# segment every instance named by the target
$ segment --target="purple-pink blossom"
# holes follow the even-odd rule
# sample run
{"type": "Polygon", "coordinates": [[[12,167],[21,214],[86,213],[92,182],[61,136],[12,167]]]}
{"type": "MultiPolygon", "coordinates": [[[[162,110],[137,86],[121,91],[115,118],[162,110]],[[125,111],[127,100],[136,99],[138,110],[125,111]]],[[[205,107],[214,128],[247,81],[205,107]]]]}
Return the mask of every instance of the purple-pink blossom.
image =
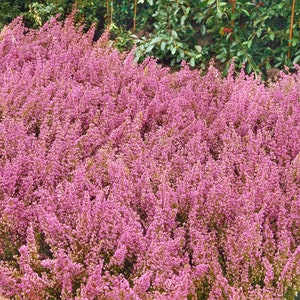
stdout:
{"type": "Polygon", "coordinates": [[[37,31],[24,28],[21,17],[16,19],[0,34],[0,296],[19,299],[266,299],[293,299],[300,285],[300,73],[281,75],[278,82],[267,85],[252,76],[230,74],[224,79],[212,65],[204,76],[184,66],[176,74],[149,59],[138,66],[134,61],[134,54],[121,55],[109,46],[106,32],[98,42],[93,42],[93,29],[84,34],[70,15],[64,23],[53,19],[37,31]]]}

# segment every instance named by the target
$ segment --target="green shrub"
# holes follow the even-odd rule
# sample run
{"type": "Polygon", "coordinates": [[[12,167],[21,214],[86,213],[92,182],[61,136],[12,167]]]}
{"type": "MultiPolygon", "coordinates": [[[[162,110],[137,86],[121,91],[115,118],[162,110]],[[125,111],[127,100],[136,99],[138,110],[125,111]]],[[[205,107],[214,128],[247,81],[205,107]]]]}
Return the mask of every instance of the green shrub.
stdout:
{"type": "MultiPolygon", "coordinates": [[[[273,68],[282,68],[286,65],[291,67],[300,60],[300,49],[296,47],[299,43],[300,37],[299,33],[300,23],[296,21],[293,27],[293,38],[291,42],[291,58],[288,60],[288,51],[290,20],[292,12],[292,6],[291,1],[242,1],[230,0],[226,2],[218,0],[188,1],[159,0],[155,3],[157,10],[152,16],[156,19],[153,25],[154,31],[151,35],[137,40],[138,47],[137,52],[138,59],[153,55],[160,59],[174,64],[179,63],[183,60],[187,60],[191,66],[199,63],[202,68],[209,59],[215,58],[228,66],[234,57],[237,68],[241,68],[244,64],[247,72],[261,73],[273,68]]],[[[299,20],[300,8],[298,3],[295,10],[295,20],[299,20]]],[[[148,4],[154,2],[149,0],[148,4]]]]}
{"type": "Polygon", "coordinates": [[[4,27],[4,25],[9,23],[17,16],[21,13],[21,3],[20,5],[19,1],[14,1],[2,0],[4,1],[0,1],[0,29],[4,27]]]}
{"type": "MultiPolygon", "coordinates": [[[[156,1],[156,10],[152,16],[155,20],[154,27],[154,32],[148,37],[144,37],[136,40],[138,45],[136,53],[138,61],[141,57],[150,56],[155,56],[163,62],[167,62],[172,66],[179,63],[184,60],[188,61],[191,66],[205,61],[208,48],[207,47],[203,48],[199,45],[197,45],[195,38],[195,31],[192,25],[193,13],[189,2],[182,0],[177,1],[169,0],[156,1]]],[[[152,3],[150,0],[148,3],[152,3]]]]}
{"type": "Polygon", "coordinates": [[[84,22],[87,30],[93,23],[97,25],[96,38],[103,32],[104,28],[109,26],[114,45],[119,51],[126,51],[130,49],[136,44],[136,60],[141,62],[148,56],[155,56],[161,63],[173,66],[179,66],[182,61],[187,61],[191,67],[203,68],[207,67],[208,62],[213,58],[226,74],[231,61],[234,59],[237,70],[245,65],[246,73],[264,74],[273,69],[282,69],[286,66],[293,68],[293,64],[300,63],[300,50],[297,46],[300,42],[300,6],[297,0],[294,13],[292,13],[292,0],[263,0],[201,0],[156,0],[93,0],[46,0],[37,2],[23,1],[18,0],[10,1],[5,0],[0,2],[0,29],[19,14],[23,14],[27,26],[38,28],[53,16],[60,12],[63,18],[70,13],[75,2],[77,11],[76,17],[77,21],[84,22]],[[294,15],[293,35],[290,41],[291,21],[292,14],[294,15]],[[135,7],[138,14],[134,15],[135,7]]]}

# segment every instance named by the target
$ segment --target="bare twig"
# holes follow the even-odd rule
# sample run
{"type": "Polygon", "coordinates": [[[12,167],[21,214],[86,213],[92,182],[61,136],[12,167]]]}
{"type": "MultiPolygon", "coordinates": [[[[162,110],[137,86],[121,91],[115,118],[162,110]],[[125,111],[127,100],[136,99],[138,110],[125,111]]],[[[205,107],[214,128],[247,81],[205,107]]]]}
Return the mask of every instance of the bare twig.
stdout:
{"type": "Polygon", "coordinates": [[[133,33],[136,29],[136,24],[137,10],[137,0],[134,0],[134,11],[133,26],[133,33]]]}
{"type": "Polygon", "coordinates": [[[288,58],[290,61],[291,55],[291,50],[292,42],[293,32],[294,18],[295,10],[296,0],[293,0],[292,7],[291,20],[290,24],[289,39],[288,48],[289,46],[288,53],[288,58]]]}

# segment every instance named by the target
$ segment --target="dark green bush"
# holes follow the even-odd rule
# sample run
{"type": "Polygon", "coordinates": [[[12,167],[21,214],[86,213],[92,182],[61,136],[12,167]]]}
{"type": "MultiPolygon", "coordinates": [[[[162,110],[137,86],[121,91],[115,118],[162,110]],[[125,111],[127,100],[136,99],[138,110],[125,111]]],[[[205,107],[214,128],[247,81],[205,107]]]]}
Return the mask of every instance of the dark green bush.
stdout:
{"type": "Polygon", "coordinates": [[[103,32],[104,28],[109,26],[114,44],[120,51],[128,50],[136,44],[136,61],[141,61],[148,56],[155,56],[160,62],[173,66],[179,66],[182,61],[186,61],[193,67],[204,68],[213,57],[225,74],[233,58],[238,70],[244,65],[247,73],[265,73],[275,68],[283,69],[286,65],[291,68],[300,61],[300,30],[300,8],[299,1],[297,1],[294,14],[293,37],[289,41],[292,10],[292,0],[266,0],[262,1],[254,0],[204,0],[200,1],[192,0],[140,0],[136,2],[132,0],[92,0],[48,0],[36,2],[15,0],[0,2],[0,28],[10,21],[19,14],[23,14],[26,24],[38,28],[53,15],[60,13],[63,19],[71,10],[76,2],[77,20],[85,23],[87,30],[93,23],[97,24],[96,38],[103,32]],[[137,15],[134,17],[134,7],[137,2],[137,15]],[[136,17],[136,26],[132,23],[136,17]]]}
{"type": "Polygon", "coordinates": [[[5,24],[9,23],[17,16],[21,13],[22,9],[24,9],[23,5],[20,3],[24,1],[17,1],[19,0],[14,1],[2,0],[4,1],[0,1],[0,30],[5,24]]]}
{"type": "Polygon", "coordinates": [[[233,58],[238,69],[245,65],[247,73],[253,72],[258,73],[265,72],[272,68],[282,68],[286,65],[291,67],[300,60],[300,51],[299,47],[300,37],[299,32],[300,24],[299,20],[300,10],[299,1],[296,6],[295,13],[295,22],[293,28],[293,37],[290,48],[291,54],[288,60],[290,19],[292,14],[292,1],[237,1],[233,0],[225,1],[216,0],[194,1],[157,0],[155,4],[157,9],[153,16],[155,18],[154,31],[151,35],[137,40],[138,44],[137,54],[138,58],[149,55],[153,55],[172,64],[179,63],[183,60],[187,60],[191,66],[199,63],[202,68],[212,57],[228,67],[233,58]]]}
{"type": "MultiPolygon", "coordinates": [[[[195,29],[192,24],[194,11],[190,3],[184,0],[172,1],[174,0],[161,0],[156,2],[156,9],[152,16],[155,21],[153,25],[154,27],[154,31],[150,36],[137,39],[138,48],[137,49],[137,60],[148,55],[158,57],[161,61],[169,63],[172,66],[179,63],[183,60],[185,60],[189,62],[191,66],[195,66],[196,63],[204,62],[207,58],[207,47],[202,48],[201,46],[197,44],[195,37],[195,29]]],[[[150,0],[148,3],[152,3],[150,0]]]]}

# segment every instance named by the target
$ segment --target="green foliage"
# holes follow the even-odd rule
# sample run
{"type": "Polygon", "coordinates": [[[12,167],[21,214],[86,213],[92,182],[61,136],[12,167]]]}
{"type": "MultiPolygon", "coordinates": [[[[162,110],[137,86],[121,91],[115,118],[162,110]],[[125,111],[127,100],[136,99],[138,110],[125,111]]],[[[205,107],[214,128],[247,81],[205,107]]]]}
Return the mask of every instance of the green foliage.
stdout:
{"type": "Polygon", "coordinates": [[[104,26],[106,15],[106,2],[103,0],[96,0],[92,1],[86,0],[78,0],[74,1],[71,1],[76,3],[76,8],[78,11],[78,15],[77,13],[78,18],[82,21],[84,20],[85,23],[88,29],[93,23],[100,25],[101,27],[105,27],[104,26]]]}
{"type": "Polygon", "coordinates": [[[70,13],[75,2],[77,11],[76,20],[85,23],[88,29],[93,23],[97,24],[97,30],[98,36],[108,24],[109,24],[115,47],[120,51],[127,51],[136,43],[136,60],[141,61],[148,56],[153,56],[163,63],[178,67],[182,61],[186,61],[193,67],[204,68],[213,57],[225,70],[225,74],[233,58],[237,69],[245,67],[247,73],[265,73],[270,69],[277,68],[281,69],[285,66],[291,67],[295,64],[300,62],[300,4],[297,0],[294,18],[293,37],[289,41],[290,25],[292,10],[292,0],[266,0],[262,1],[256,0],[160,0],[138,0],[136,32],[132,33],[134,10],[134,0],[93,0],[47,0],[34,2],[17,0],[11,1],[5,0],[0,2],[0,29],[18,15],[23,14],[27,25],[37,28],[43,25],[50,17],[60,13],[63,18],[70,13]]]}
{"type": "MultiPolygon", "coordinates": [[[[287,59],[289,36],[289,31],[292,6],[291,1],[238,1],[232,0],[228,1],[216,0],[194,1],[185,1],[159,0],[155,2],[156,12],[152,15],[155,19],[154,31],[150,36],[137,40],[138,47],[137,54],[138,59],[148,55],[153,55],[165,61],[170,60],[171,65],[178,63],[182,60],[187,60],[191,66],[200,63],[202,68],[207,59],[215,58],[229,67],[230,63],[234,57],[236,67],[241,68],[244,64],[247,72],[260,73],[272,68],[282,68],[286,65],[292,67],[294,63],[300,63],[300,51],[299,47],[300,37],[299,31],[300,23],[296,21],[293,28],[293,38],[291,42],[291,59],[287,59]]],[[[300,12],[299,1],[295,11],[295,20],[299,20],[300,12]]],[[[148,4],[154,1],[149,0],[148,4]]]]}
{"type": "Polygon", "coordinates": [[[41,26],[52,17],[58,14],[60,14],[64,17],[71,12],[75,4],[75,6],[77,11],[76,18],[78,22],[85,22],[87,29],[94,23],[98,23],[98,20],[102,19],[105,13],[105,6],[103,6],[103,1],[100,0],[91,2],[84,0],[75,1],[69,0],[48,0],[44,1],[34,2],[28,4],[28,10],[24,11],[23,14],[25,18],[29,23],[31,27],[38,28],[41,26]]]}
{"type": "MultiPolygon", "coordinates": [[[[233,57],[237,67],[241,68],[244,64],[248,73],[252,72],[259,73],[274,67],[281,68],[285,65],[292,66],[292,61],[287,61],[288,44],[291,9],[291,5],[290,1],[266,1],[262,2],[238,1],[232,1],[231,6],[224,2],[207,0],[207,9],[200,12],[195,16],[195,21],[199,23],[203,32],[208,31],[213,33],[215,42],[210,46],[212,51],[221,62],[230,62],[233,57]],[[230,29],[231,32],[225,32],[225,29],[230,29]]],[[[294,37],[292,43],[294,60],[296,56],[295,46],[299,43],[299,32],[296,31],[300,24],[294,24],[294,37]]],[[[300,13],[298,5],[297,16],[300,13]]]]}
{"type": "Polygon", "coordinates": [[[32,27],[36,28],[41,27],[44,23],[50,19],[50,17],[55,15],[59,13],[63,13],[64,11],[63,7],[55,5],[53,2],[48,1],[47,3],[43,4],[44,3],[34,2],[30,4],[29,5],[29,11],[23,15],[31,22],[32,26],[32,27]]]}
{"type": "Polygon", "coordinates": [[[134,2],[129,0],[119,0],[117,1],[112,1],[113,5],[113,21],[115,25],[119,28],[124,29],[130,29],[132,28],[133,20],[133,10],[134,2]]]}
{"type": "Polygon", "coordinates": [[[20,14],[21,10],[21,3],[20,5],[19,1],[13,1],[3,0],[5,1],[0,1],[0,29],[4,27],[4,25],[10,23],[14,18],[20,14]]]}
{"type": "MultiPolygon", "coordinates": [[[[156,1],[156,9],[152,16],[155,20],[154,27],[154,32],[147,37],[143,37],[136,40],[138,47],[136,52],[137,60],[146,56],[155,56],[163,62],[167,62],[172,66],[179,63],[184,60],[189,62],[190,66],[194,66],[205,61],[207,52],[207,47],[202,47],[196,43],[195,37],[195,31],[191,23],[193,15],[189,2],[182,0],[177,1],[169,0],[156,1]]],[[[154,5],[152,0],[147,3],[154,5]]]]}
{"type": "Polygon", "coordinates": [[[113,26],[111,26],[111,32],[115,34],[116,34],[116,36],[113,42],[114,47],[118,49],[121,52],[128,51],[132,48],[134,44],[134,40],[133,36],[130,31],[124,30],[122,28],[118,28],[117,26],[113,24],[113,26]]]}
{"type": "Polygon", "coordinates": [[[137,29],[140,30],[146,29],[152,31],[155,20],[153,16],[155,13],[157,9],[157,5],[156,5],[150,0],[145,2],[144,0],[140,0],[138,1],[137,20],[137,29]]]}

